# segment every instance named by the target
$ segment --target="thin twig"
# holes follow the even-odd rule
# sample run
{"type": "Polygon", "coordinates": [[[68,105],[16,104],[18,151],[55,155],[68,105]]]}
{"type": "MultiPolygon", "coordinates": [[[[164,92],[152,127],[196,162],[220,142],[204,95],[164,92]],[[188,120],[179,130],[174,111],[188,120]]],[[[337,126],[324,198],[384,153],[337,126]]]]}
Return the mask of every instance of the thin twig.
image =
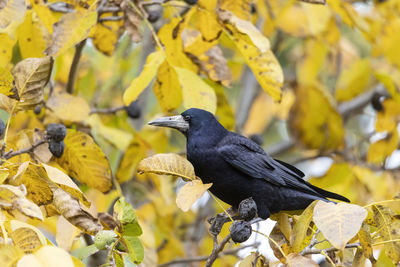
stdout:
{"type": "Polygon", "coordinates": [[[213,236],[213,248],[212,252],[208,258],[206,262],[205,267],[211,267],[214,262],[218,257],[219,253],[223,250],[226,244],[230,241],[231,237],[231,235],[229,234],[218,244],[217,236],[213,236]]]}
{"type": "Polygon", "coordinates": [[[124,17],[122,16],[107,16],[109,17],[99,18],[98,20],[99,22],[112,21],[118,21],[123,20],[124,17]]]}
{"type": "Polygon", "coordinates": [[[35,150],[34,149],[43,144],[47,142],[47,140],[46,139],[42,139],[38,141],[30,147],[19,150],[14,152],[13,150],[10,150],[1,157],[7,160],[13,157],[26,153],[31,153],[35,150]]]}
{"type": "Polygon", "coordinates": [[[74,85],[76,77],[77,69],[78,69],[78,65],[82,52],[84,46],[86,42],[86,39],[84,39],[76,45],[76,48],[72,63],[71,65],[67,83],[66,90],[68,93],[73,94],[74,90],[74,85]]]}
{"type": "MultiPolygon", "coordinates": [[[[327,252],[325,253],[337,251],[341,250],[334,247],[331,247],[327,249],[310,249],[306,250],[306,249],[301,252],[300,255],[305,256],[303,255],[316,254],[321,254],[323,252],[327,252]]],[[[360,243],[354,243],[352,244],[348,244],[344,247],[347,248],[358,248],[360,245],[360,243]]]]}
{"type": "Polygon", "coordinates": [[[105,114],[114,114],[119,111],[125,109],[125,106],[117,106],[119,107],[107,108],[93,108],[90,112],[90,114],[96,114],[94,113],[105,114]]]}
{"type": "MultiPolygon", "coordinates": [[[[164,267],[176,264],[179,264],[197,262],[205,261],[210,257],[209,255],[205,255],[203,256],[198,256],[187,258],[177,259],[158,265],[158,267],[164,267]]],[[[224,251],[217,255],[217,258],[220,257],[227,255],[235,255],[241,250],[250,247],[257,247],[261,244],[257,242],[257,243],[252,244],[244,246],[239,247],[231,250],[224,251]]]]}

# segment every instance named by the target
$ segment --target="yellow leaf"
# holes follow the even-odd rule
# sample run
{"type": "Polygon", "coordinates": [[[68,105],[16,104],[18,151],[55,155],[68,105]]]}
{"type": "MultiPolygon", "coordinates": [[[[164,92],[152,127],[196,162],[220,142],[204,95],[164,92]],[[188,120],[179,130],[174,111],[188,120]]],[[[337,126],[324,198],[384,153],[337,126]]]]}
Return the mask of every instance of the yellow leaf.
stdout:
{"type": "Polygon", "coordinates": [[[218,84],[214,83],[210,84],[214,89],[216,94],[217,100],[217,109],[215,115],[218,119],[218,120],[225,128],[229,130],[233,130],[235,125],[235,119],[233,111],[226,96],[224,89],[224,87],[218,84]]]}
{"type": "Polygon", "coordinates": [[[285,265],[285,267],[317,267],[320,265],[316,263],[316,262],[309,258],[304,256],[298,255],[300,254],[291,253],[286,257],[287,262],[285,265]]]}
{"type": "Polygon", "coordinates": [[[121,161],[120,162],[116,175],[118,183],[122,183],[131,179],[136,174],[136,170],[139,163],[142,159],[146,157],[147,153],[147,149],[146,146],[140,138],[136,136],[131,142],[128,147],[125,151],[121,161]]]}
{"type": "Polygon", "coordinates": [[[32,1],[31,4],[33,8],[34,11],[40,20],[47,30],[48,34],[52,34],[53,30],[53,24],[57,22],[62,13],[58,15],[57,13],[52,12],[48,6],[43,2],[38,0],[38,4],[36,1],[32,1]]]}
{"type": "Polygon", "coordinates": [[[32,254],[26,254],[18,260],[17,267],[23,267],[27,266],[32,267],[42,267],[42,266],[38,259],[32,254]]]}
{"type": "Polygon", "coordinates": [[[112,186],[112,180],[110,167],[107,159],[100,147],[96,144],[90,136],[82,132],[76,131],[69,131],[65,139],[64,138],[65,148],[63,155],[57,161],[63,169],[65,169],[70,176],[89,186],[97,189],[104,193],[109,191],[112,186]]]}
{"type": "Polygon", "coordinates": [[[346,69],[343,69],[338,79],[336,86],[335,96],[338,101],[345,101],[349,100],[362,93],[368,86],[372,71],[369,59],[361,59],[356,61],[346,69]]]}
{"type": "Polygon", "coordinates": [[[7,34],[3,33],[0,33],[0,67],[3,68],[7,66],[10,62],[12,57],[12,51],[15,44],[17,40],[17,38],[13,39],[7,34]]]}
{"type": "Polygon", "coordinates": [[[25,0],[9,0],[7,1],[3,1],[5,2],[4,6],[2,3],[2,8],[0,11],[0,28],[5,28],[11,24],[13,22],[22,20],[25,14],[26,10],[25,0]]]}
{"type": "Polygon", "coordinates": [[[24,255],[24,252],[15,246],[7,244],[2,244],[4,243],[0,244],[0,261],[3,265],[4,266],[14,266],[15,264],[18,260],[20,258],[24,255]]]}
{"type": "Polygon", "coordinates": [[[25,194],[19,189],[21,188],[10,185],[4,184],[0,186],[0,207],[5,210],[11,210],[15,209],[19,210],[23,214],[32,218],[36,218],[42,220],[43,220],[43,216],[41,211],[39,207],[25,198],[25,194]]]}
{"type": "Polygon", "coordinates": [[[157,154],[153,156],[143,159],[139,164],[137,170],[139,173],[143,173],[147,172],[165,175],[171,175],[181,177],[185,179],[191,180],[195,180],[196,178],[193,167],[189,161],[182,157],[176,154],[172,154],[157,154]]]}
{"type": "Polygon", "coordinates": [[[250,20],[251,18],[251,5],[253,1],[251,0],[218,0],[218,8],[222,10],[227,10],[231,12],[236,16],[241,19],[246,20],[250,20]]]}
{"type": "Polygon", "coordinates": [[[290,114],[289,125],[292,133],[304,144],[309,148],[320,149],[326,149],[324,150],[339,148],[343,146],[344,133],[342,125],[342,118],[336,110],[331,96],[326,93],[328,90],[319,84],[314,84],[316,85],[302,86],[296,89],[296,100],[291,110],[290,114]]]}
{"type": "Polygon", "coordinates": [[[396,101],[396,102],[400,103],[400,89],[399,91],[400,85],[400,71],[396,70],[390,71],[387,73],[375,72],[375,76],[385,87],[390,94],[396,101]]]}
{"type": "Polygon", "coordinates": [[[308,24],[308,18],[309,16],[304,9],[304,6],[299,4],[294,4],[282,10],[280,14],[276,19],[277,26],[283,31],[293,36],[300,37],[304,37],[310,34],[310,28],[308,24]],[[294,20],[294,16],[296,19],[294,20]]]}
{"type": "MultiPolygon", "coordinates": [[[[101,23],[97,23],[92,30],[90,36],[92,39],[94,46],[105,55],[110,56],[113,54],[117,46],[118,39],[122,35],[123,31],[122,26],[123,28],[123,20],[118,21],[105,21],[101,23]]],[[[110,15],[110,13],[103,13],[102,16],[106,17],[110,15]]]]}
{"type": "Polygon", "coordinates": [[[82,203],[88,207],[90,207],[90,203],[79,188],[72,180],[70,177],[60,170],[56,168],[43,163],[41,165],[44,167],[50,180],[57,184],[60,187],[65,191],[69,193],[80,200],[82,203]]]}
{"type": "Polygon", "coordinates": [[[33,254],[38,260],[41,264],[41,266],[46,267],[56,266],[63,267],[74,267],[74,264],[71,257],[67,252],[60,248],[53,246],[51,246],[47,245],[42,247],[37,251],[33,254]]]}
{"type": "Polygon", "coordinates": [[[86,100],[80,97],[76,96],[60,91],[61,92],[54,92],[48,100],[46,104],[50,108],[50,112],[51,112],[58,118],[64,121],[69,122],[83,122],[89,115],[90,111],[90,107],[86,100]]]}
{"type": "Polygon", "coordinates": [[[389,132],[385,138],[381,139],[376,142],[371,144],[368,149],[367,156],[367,161],[373,163],[380,164],[397,149],[399,142],[399,135],[396,129],[395,131],[391,132],[389,132]]]}
{"type": "Polygon", "coordinates": [[[11,183],[15,185],[19,185],[24,184],[27,189],[27,198],[31,200],[38,205],[43,205],[50,204],[53,196],[52,192],[49,187],[51,183],[49,180],[45,171],[41,166],[37,166],[33,164],[26,160],[23,164],[21,164],[16,175],[12,179],[11,183]]]}
{"type": "Polygon", "coordinates": [[[395,100],[388,98],[387,100],[386,98],[382,104],[383,106],[383,111],[377,113],[377,117],[376,121],[375,126],[376,131],[381,132],[387,131],[390,132],[395,132],[397,128],[397,124],[400,120],[400,105],[395,100]]]}
{"type": "Polygon", "coordinates": [[[137,99],[140,94],[150,83],[153,79],[157,73],[158,68],[164,61],[165,57],[165,53],[162,49],[152,53],[147,57],[145,66],[139,76],[132,81],[130,85],[125,91],[123,96],[123,100],[125,105],[129,105],[133,101],[137,99]]]}
{"type": "Polygon", "coordinates": [[[17,88],[18,92],[19,99],[18,108],[25,109],[34,108],[35,106],[43,101],[44,92],[44,88],[50,78],[51,73],[53,64],[53,59],[50,57],[45,57],[43,58],[28,58],[20,62],[12,69],[12,73],[14,77],[15,81],[15,87],[17,88]]]}
{"type": "Polygon", "coordinates": [[[362,247],[364,256],[369,259],[373,263],[377,262],[376,261],[373,255],[372,243],[372,239],[370,233],[370,228],[368,224],[364,222],[358,234],[358,236],[361,246],[362,247]]]}
{"type": "Polygon", "coordinates": [[[296,67],[297,77],[299,84],[304,85],[310,85],[314,84],[317,80],[318,75],[325,61],[327,54],[328,50],[328,46],[324,42],[314,39],[309,39],[305,44],[305,53],[304,58],[296,67]]]}
{"type": "Polygon", "coordinates": [[[63,15],[57,23],[53,24],[53,40],[51,45],[46,49],[45,53],[48,55],[57,56],[63,53],[87,37],[91,28],[96,24],[97,20],[97,12],[91,11],[76,11],[78,12],[68,13],[63,15]]]}
{"type": "Polygon", "coordinates": [[[193,72],[187,69],[176,67],[175,66],[175,70],[178,76],[179,81],[183,91],[183,104],[186,109],[193,108],[198,108],[206,110],[214,114],[216,110],[216,96],[214,90],[197,75],[193,72]]]}
{"type": "Polygon", "coordinates": [[[11,73],[11,72],[6,69],[0,67],[0,93],[9,96],[15,96],[14,86],[13,85],[14,79],[11,73]]]}
{"type": "MultiPolygon", "coordinates": [[[[376,223],[379,230],[379,233],[382,237],[384,241],[396,240],[400,240],[400,221],[396,214],[388,207],[378,205],[374,205],[372,208],[374,215],[374,220],[376,223]]],[[[385,250],[385,254],[392,260],[393,264],[398,264],[400,260],[400,241],[396,242],[388,242],[384,244],[385,250]]]]}
{"type": "Polygon", "coordinates": [[[367,210],[357,205],[344,203],[329,203],[322,201],[318,201],[314,208],[313,220],[326,239],[337,249],[343,249],[349,240],[360,230],[362,223],[367,216],[367,210]]]}
{"type": "Polygon", "coordinates": [[[178,77],[174,68],[170,66],[168,62],[164,61],[159,67],[158,70],[157,77],[154,84],[153,89],[155,95],[164,113],[168,113],[174,110],[180,106],[182,102],[182,91],[181,87],[179,83],[178,77]]]}
{"type": "Polygon", "coordinates": [[[253,72],[262,88],[275,100],[278,101],[281,99],[281,89],[283,82],[283,73],[280,65],[271,50],[267,50],[266,52],[262,53],[260,51],[253,43],[249,41],[240,33],[234,29],[232,29],[232,35],[228,35],[234,42],[240,52],[244,57],[248,65],[253,72]]]}
{"type": "Polygon", "coordinates": [[[384,24],[380,33],[381,35],[377,42],[379,51],[384,55],[389,62],[396,64],[398,68],[400,65],[400,57],[398,53],[398,48],[396,45],[396,43],[400,42],[400,19],[395,15],[393,19],[388,19],[384,24]]]}
{"type": "Polygon", "coordinates": [[[93,114],[89,116],[89,117],[86,121],[90,126],[92,131],[96,134],[101,136],[116,147],[117,148],[121,150],[126,150],[126,149],[129,145],[129,144],[132,139],[132,135],[129,133],[125,131],[121,130],[117,128],[111,127],[104,125],[99,115],[97,114],[93,114]]]}
{"type": "Polygon", "coordinates": [[[192,9],[187,13],[183,19],[175,18],[171,19],[170,23],[165,24],[159,31],[158,35],[161,41],[165,48],[166,57],[168,61],[171,66],[185,68],[197,72],[197,68],[195,64],[190,60],[183,50],[183,45],[182,41],[181,34],[184,28],[195,10],[196,9],[192,9]]]}
{"type": "Polygon", "coordinates": [[[177,195],[176,202],[177,206],[182,210],[186,213],[196,201],[212,186],[212,183],[207,184],[203,184],[200,180],[194,180],[185,184],[180,190],[177,195]]]}
{"type": "Polygon", "coordinates": [[[240,262],[238,267],[261,267],[266,266],[264,265],[268,263],[268,260],[261,254],[253,252],[250,252],[252,253],[241,261],[240,262]]]}
{"type": "Polygon", "coordinates": [[[218,22],[216,17],[215,12],[210,12],[210,11],[199,8],[197,10],[197,27],[201,33],[202,36],[206,42],[210,42],[218,39],[222,32],[222,28],[218,22]]]}
{"type": "Polygon", "coordinates": [[[218,15],[219,19],[223,21],[224,23],[228,23],[235,27],[239,32],[248,36],[253,44],[259,49],[262,54],[270,50],[270,43],[268,39],[249,21],[241,19],[236,16],[232,13],[228,11],[223,10],[219,10],[218,15]]]}
{"type": "Polygon", "coordinates": [[[293,228],[292,233],[290,237],[290,243],[293,250],[293,252],[297,252],[298,253],[302,251],[308,244],[307,244],[311,239],[313,233],[310,229],[310,224],[312,220],[314,208],[317,202],[318,201],[314,201],[305,209],[296,221],[293,228]]]}
{"type": "Polygon", "coordinates": [[[10,223],[11,237],[15,246],[19,248],[26,253],[32,253],[40,247],[47,244],[47,240],[40,230],[35,227],[21,221],[11,220],[10,223]]]}
{"type": "Polygon", "coordinates": [[[45,57],[44,51],[47,46],[47,41],[51,38],[46,28],[41,23],[34,13],[29,9],[25,17],[25,21],[19,26],[18,31],[18,42],[22,57],[24,58],[35,57],[45,57]]]}

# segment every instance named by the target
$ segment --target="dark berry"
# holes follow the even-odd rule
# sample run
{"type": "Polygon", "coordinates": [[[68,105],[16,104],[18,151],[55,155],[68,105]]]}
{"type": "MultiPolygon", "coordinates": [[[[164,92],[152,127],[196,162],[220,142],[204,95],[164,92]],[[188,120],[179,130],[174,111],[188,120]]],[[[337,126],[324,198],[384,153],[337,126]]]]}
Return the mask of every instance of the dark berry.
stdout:
{"type": "Polygon", "coordinates": [[[66,127],[64,125],[55,123],[52,123],[48,125],[46,129],[47,135],[47,137],[51,140],[49,141],[59,142],[63,141],[67,133],[66,127]]]}
{"type": "Polygon", "coordinates": [[[187,4],[192,5],[196,4],[198,1],[199,0],[184,0],[187,4]]]}
{"type": "Polygon", "coordinates": [[[5,123],[0,119],[0,137],[2,137],[4,135],[6,127],[5,123]]]}
{"type": "Polygon", "coordinates": [[[238,212],[241,219],[248,221],[252,220],[256,215],[257,213],[257,206],[254,200],[250,197],[240,202],[238,209],[238,212]]]}
{"type": "Polygon", "coordinates": [[[50,151],[55,157],[60,158],[62,156],[65,146],[65,145],[64,141],[59,142],[51,141],[49,143],[49,149],[50,151]]]}
{"type": "Polygon", "coordinates": [[[130,118],[134,118],[135,119],[140,117],[141,113],[140,107],[136,101],[134,101],[130,103],[130,105],[125,107],[125,109],[127,113],[130,118]]]}
{"type": "Polygon", "coordinates": [[[42,105],[37,105],[34,110],[34,112],[37,116],[38,115],[40,114],[42,109],[42,105]]]}
{"type": "Polygon", "coordinates": [[[151,10],[147,11],[148,16],[147,18],[149,22],[153,23],[157,21],[160,17],[161,13],[160,10],[151,10]]]}
{"type": "Polygon", "coordinates": [[[250,223],[246,221],[236,221],[234,222],[233,222],[229,229],[230,231],[231,236],[232,240],[236,243],[241,243],[246,241],[247,240],[248,240],[252,233],[252,229],[250,223]]]}

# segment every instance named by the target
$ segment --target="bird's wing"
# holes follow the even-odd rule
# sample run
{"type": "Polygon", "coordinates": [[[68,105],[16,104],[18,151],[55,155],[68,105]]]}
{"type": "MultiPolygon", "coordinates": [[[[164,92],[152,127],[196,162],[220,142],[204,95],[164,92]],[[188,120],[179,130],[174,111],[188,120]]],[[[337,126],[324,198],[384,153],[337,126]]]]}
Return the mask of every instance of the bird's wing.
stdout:
{"type": "Polygon", "coordinates": [[[240,135],[234,134],[229,134],[218,144],[217,149],[223,159],[234,167],[251,177],[263,179],[273,184],[280,186],[285,186],[303,190],[317,195],[321,195],[308,185],[308,183],[301,178],[305,175],[295,167],[281,161],[275,160],[265,153],[263,149],[255,143],[248,139],[240,135]]]}

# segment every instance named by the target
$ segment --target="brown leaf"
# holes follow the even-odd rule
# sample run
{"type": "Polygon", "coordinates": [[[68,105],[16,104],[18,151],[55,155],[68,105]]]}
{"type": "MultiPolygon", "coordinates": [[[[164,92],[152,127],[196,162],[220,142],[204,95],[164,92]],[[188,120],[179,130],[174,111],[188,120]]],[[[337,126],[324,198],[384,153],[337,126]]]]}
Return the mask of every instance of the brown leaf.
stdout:
{"type": "Polygon", "coordinates": [[[300,254],[291,253],[286,257],[287,263],[283,266],[288,267],[317,267],[319,266],[316,262],[309,258],[299,255],[300,254]]]}
{"type": "Polygon", "coordinates": [[[134,9],[131,5],[134,4],[127,0],[122,0],[121,5],[120,3],[121,8],[124,12],[124,26],[128,34],[133,42],[140,42],[142,39],[142,35],[139,30],[139,26],[141,25],[142,20],[140,16],[134,9]]]}

